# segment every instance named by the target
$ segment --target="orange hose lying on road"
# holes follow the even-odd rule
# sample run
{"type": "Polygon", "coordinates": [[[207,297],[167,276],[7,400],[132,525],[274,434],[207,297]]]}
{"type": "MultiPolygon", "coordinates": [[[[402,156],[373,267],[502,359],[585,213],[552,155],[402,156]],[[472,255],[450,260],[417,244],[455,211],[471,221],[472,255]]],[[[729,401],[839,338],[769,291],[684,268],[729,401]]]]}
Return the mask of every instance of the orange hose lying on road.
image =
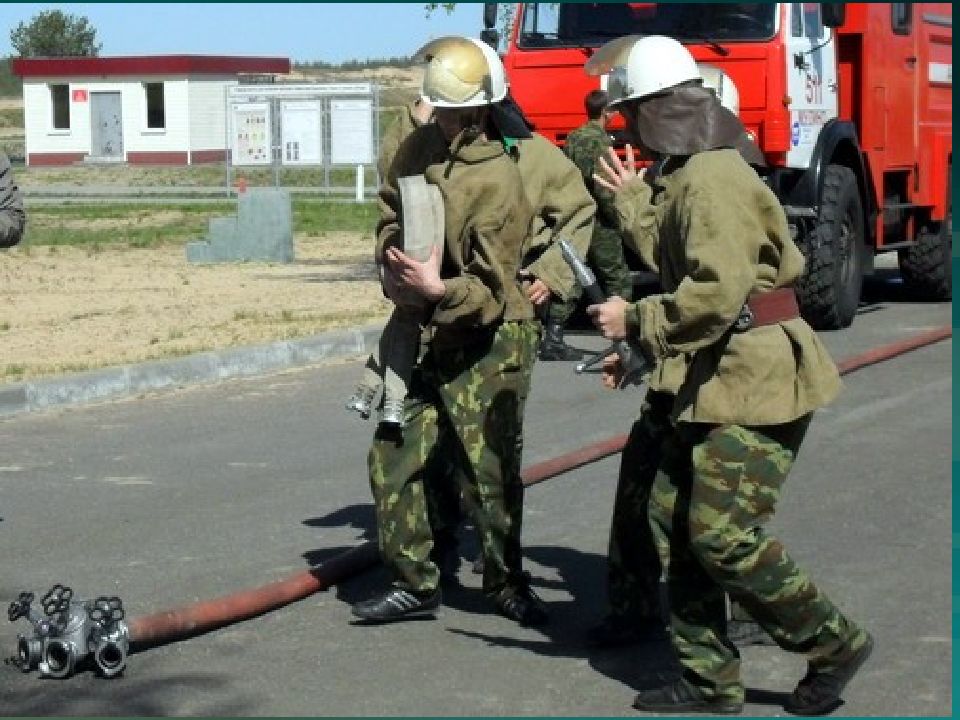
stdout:
{"type": "MultiPolygon", "coordinates": [[[[142,646],[154,645],[195,635],[257,616],[304,598],[361,572],[374,565],[379,559],[377,543],[368,541],[329,560],[283,580],[209,601],[204,601],[131,620],[128,625],[130,642],[142,646]]],[[[522,475],[524,485],[529,486],[617,453],[623,449],[627,436],[620,435],[528,467],[522,475]]],[[[952,337],[952,327],[943,327],[845,359],[837,364],[843,375],[952,337]]]]}

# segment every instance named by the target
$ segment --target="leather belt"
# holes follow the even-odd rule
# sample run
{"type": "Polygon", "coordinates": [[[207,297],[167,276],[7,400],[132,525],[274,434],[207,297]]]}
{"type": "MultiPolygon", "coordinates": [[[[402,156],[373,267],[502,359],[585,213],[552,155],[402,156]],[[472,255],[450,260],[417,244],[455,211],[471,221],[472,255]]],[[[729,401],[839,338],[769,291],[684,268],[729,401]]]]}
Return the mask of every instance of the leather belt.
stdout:
{"type": "Polygon", "coordinates": [[[794,288],[781,288],[755,294],[749,297],[733,326],[734,331],[741,332],[757,327],[771,325],[799,318],[800,314],[794,288]]]}

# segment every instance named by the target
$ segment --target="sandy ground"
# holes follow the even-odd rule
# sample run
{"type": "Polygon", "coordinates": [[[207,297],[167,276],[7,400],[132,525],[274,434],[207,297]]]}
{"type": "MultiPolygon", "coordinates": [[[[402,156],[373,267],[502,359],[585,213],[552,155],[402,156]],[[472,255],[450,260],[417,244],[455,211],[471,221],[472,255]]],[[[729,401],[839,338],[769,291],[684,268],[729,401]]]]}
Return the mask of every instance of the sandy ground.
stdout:
{"type": "Polygon", "coordinates": [[[390,309],[375,280],[370,234],[332,232],[320,237],[296,237],[296,261],[291,264],[236,264],[194,265],[187,263],[184,248],[178,245],[144,249],[105,246],[94,251],[80,246],[16,248],[0,253],[0,383],[229,347],[265,343],[385,318],[390,309]]]}

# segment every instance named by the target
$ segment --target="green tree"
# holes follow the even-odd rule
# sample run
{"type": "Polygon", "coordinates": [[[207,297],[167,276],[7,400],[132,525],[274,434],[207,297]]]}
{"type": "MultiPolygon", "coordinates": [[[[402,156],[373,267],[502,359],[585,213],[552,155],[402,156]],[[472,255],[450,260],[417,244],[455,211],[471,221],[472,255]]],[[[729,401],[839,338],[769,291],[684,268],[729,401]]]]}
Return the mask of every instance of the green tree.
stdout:
{"type": "Polygon", "coordinates": [[[98,56],[103,44],[96,42],[97,32],[86,17],[63,13],[59,10],[41,11],[27,23],[21,22],[10,33],[11,45],[21,57],[98,56]]]}

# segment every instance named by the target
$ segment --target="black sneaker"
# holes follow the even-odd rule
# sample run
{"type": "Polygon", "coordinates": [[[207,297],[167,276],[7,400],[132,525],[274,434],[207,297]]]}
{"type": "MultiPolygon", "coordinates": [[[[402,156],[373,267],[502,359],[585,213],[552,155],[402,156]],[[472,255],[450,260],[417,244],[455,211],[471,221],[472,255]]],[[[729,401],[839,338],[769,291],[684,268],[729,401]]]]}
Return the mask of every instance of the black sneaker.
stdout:
{"type": "Polygon", "coordinates": [[[548,622],[549,618],[545,603],[536,594],[526,582],[515,586],[509,586],[500,591],[494,598],[494,602],[500,614],[524,626],[539,626],[544,625],[548,622]]]}
{"type": "Polygon", "coordinates": [[[633,618],[615,614],[610,614],[605,617],[602,622],[588,629],[585,635],[585,643],[588,647],[599,648],[607,648],[624,647],[637,644],[666,640],[668,636],[667,629],[663,622],[657,618],[633,618]]]}
{"type": "Polygon", "coordinates": [[[807,673],[799,683],[784,705],[784,709],[791,714],[808,716],[828,714],[842,705],[843,701],[840,696],[847,684],[871,655],[874,645],[873,638],[867,632],[866,641],[862,647],[845,661],[829,669],[817,669],[810,666],[807,673]]]}
{"type": "Polygon", "coordinates": [[[539,350],[538,357],[540,361],[575,361],[580,360],[585,356],[583,352],[564,343],[543,342],[539,350]]]}
{"type": "Polygon", "coordinates": [[[643,712],[670,713],[738,714],[743,711],[743,702],[722,698],[707,698],[693,685],[681,678],[667,685],[643,691],[637,694],[632,707],[643,712]]]}
{"type": "Polygon", "coordinates": [[[383,594],[367,600],[356,603],[352,607],[352,615],[372,623],[384,623],[402,619],[433,616],[440,604],[441,594],[439,588],[433,591],[419,592],[410,591],[400,588],[392,588],[383,594]]]}
{"type": "Polygon", "coordinates": [[[765,646],[775,646],[776,644],[772,637],[757,623],[751,621],[737,620],[729,620],[727,623],[727,629],[726,633],[729,640],[739,647],[745,647],[754,645],[765,646]]]}

